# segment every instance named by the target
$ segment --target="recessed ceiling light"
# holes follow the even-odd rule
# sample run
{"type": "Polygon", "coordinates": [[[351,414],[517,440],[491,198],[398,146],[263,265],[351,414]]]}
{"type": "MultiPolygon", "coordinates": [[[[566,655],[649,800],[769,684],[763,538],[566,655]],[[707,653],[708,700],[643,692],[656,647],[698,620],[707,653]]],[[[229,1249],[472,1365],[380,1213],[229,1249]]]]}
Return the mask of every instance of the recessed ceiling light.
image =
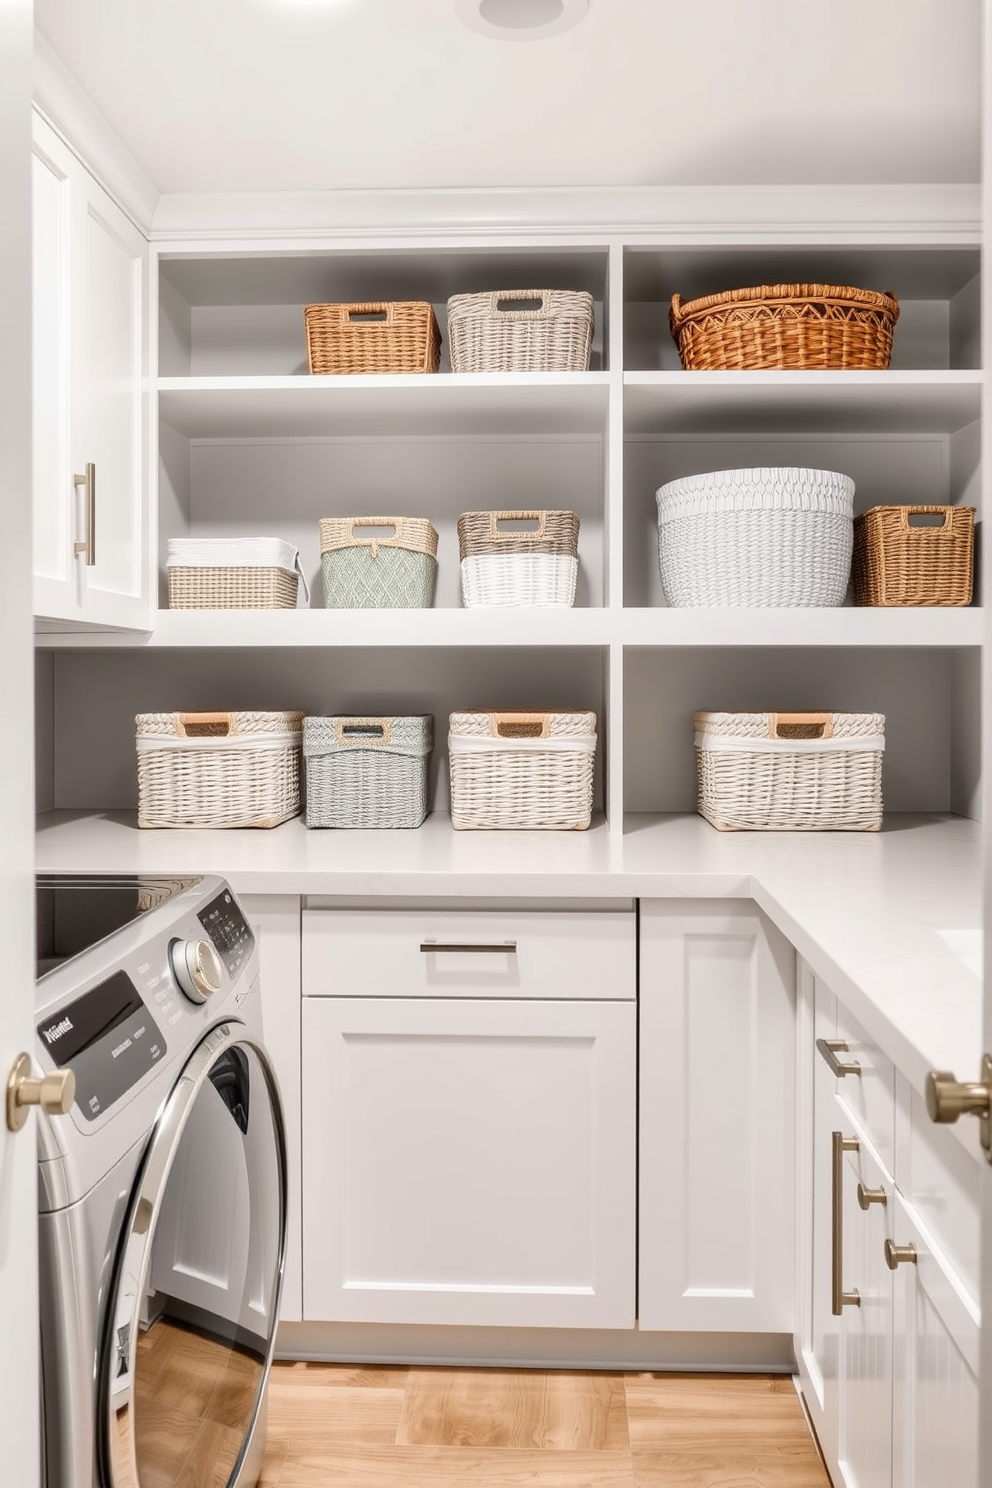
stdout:
{"type": "Polygon", "coordinates": [[[577,25],[587,13],[589,0],[456,0],[456,13],[464,25],[478,33],[504,41],[521,41],[538,40],[558,34],[577,25]]]}

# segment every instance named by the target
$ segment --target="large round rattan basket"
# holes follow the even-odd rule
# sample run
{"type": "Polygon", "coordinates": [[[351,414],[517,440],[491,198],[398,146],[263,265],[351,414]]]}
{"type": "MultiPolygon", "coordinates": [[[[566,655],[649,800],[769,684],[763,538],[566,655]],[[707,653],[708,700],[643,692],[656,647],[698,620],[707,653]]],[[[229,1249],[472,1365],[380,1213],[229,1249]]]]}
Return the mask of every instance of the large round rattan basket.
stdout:
{"type": "Polygon", "coordinates": [[[775,284],[736,289],[684,302],[677,293],[672,297],[669,321],[685,370],[745,370],[782,369],[803,370],[885,369],[890,365],[893,328],[900,312],[895,295],[850,287],[818,284],[775,284]]]}

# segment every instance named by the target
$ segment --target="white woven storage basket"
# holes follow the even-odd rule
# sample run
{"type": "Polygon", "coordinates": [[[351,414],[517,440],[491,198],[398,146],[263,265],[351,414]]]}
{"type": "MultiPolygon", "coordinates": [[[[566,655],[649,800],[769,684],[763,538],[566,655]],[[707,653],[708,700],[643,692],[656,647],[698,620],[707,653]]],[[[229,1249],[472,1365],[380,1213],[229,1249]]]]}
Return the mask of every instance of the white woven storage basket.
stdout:
{"type": "Polygon", "coordinates": [[[278,538],[252,537],[248,538],[182,538],[167,540],[166,565],[170,608],[295,608],[301,591],[305,607],[309,603],[309,592],[298,548],[278,538]]]}
{"type": "Polygon", "coordinates": [[[843,603],[851,574],[854,481],[840,472],[792,467],[764,467],[710,472],[671,481],[657,490],[660,576],[667,601],[673,607],[837,606],[843,603]]]}
{"type": "Polygon", "coordinates": [[[462,559],[461,576],[463,604],[466,608],[527,606],[544,607],[571,607],[574,602],[579,561],[573,557],[547,554],[481,555],[462,559]]]}
{"type": "Polygon", "coordinates": [[[143,713],[135,718],[139,800],[138,827],[240,828],[274,826],[300,813],[300,756],[302,712],[143,713]]]}
{"type": "Polygon", "coordinates": [[[813,713],[727,713],[703,711],[694,714],[699,813],[720,830],[878,831],[882,823],[881,775],[884,746],[884,716],[876,714],[813,713]]]}
{"type": "Polygon", "coordinates": [[[585,830],[591,821],[596,740],[596,714],[582,710],[551,712],[495,712],[468,710],[450,714],[448,737],[452,826],[457,829],[585,830]]]}
{"type": "Polygon", "coordinates": [[[594,304],[591,294],[581,291],[527,289],[456,295],[447,301],[447,325],[452,372],[586,371],[589,366],[594,326],[594,304]]]}
{"type": "Polygon", "coordinates": [[[306,825],[310,828],[419,828],[427,813],[427,774],[433,743],[433,717],[429,715],[402,717],[307,717],[303,725],[303,750],[306,772],[306,825]]]}

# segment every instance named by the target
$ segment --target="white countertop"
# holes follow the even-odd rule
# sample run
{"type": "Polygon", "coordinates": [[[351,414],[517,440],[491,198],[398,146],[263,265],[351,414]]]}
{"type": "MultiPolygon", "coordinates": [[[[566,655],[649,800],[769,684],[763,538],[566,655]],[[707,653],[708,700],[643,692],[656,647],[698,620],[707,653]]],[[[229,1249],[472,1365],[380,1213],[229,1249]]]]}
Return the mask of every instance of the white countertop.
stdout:
{"type": "Polygon", "coordinates": [[[978,823],[955,817],[890,816],[881,833],[719,833],[697,816],[630,817],[622,837],[600,823],[583,833],[453,832],[447,817],[431,816],[416,832],[308,831],[299,818],[269,832],[139,830],[133,813],[50,813],[39,820],[36,866],[38,872],[222,873],[240,893],[305,895],[509,898],[753,897],[920,1093],[929,1069],[950,1069],[963,1079],[976,1078],[982,1046],[982,984],[938,934],[944,930],[976,930],[981,924],[981,830],[978,823]]]}

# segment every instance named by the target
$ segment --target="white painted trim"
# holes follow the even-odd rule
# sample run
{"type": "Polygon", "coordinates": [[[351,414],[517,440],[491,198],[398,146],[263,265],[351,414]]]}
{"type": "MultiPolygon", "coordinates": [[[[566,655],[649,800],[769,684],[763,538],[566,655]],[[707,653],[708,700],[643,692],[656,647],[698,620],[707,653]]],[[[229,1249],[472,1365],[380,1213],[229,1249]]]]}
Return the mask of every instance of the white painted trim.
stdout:
{"type": "Polygon", "coordinates": [[[187,237],[194,241],[283,237],[336,239],[443,236],[469,240],[516,232],[583,236],[613,234],[672,243],[725,238],[738,244],[768,236],[824,243],[869,240],[978,243],[980,231],[980,202],[978,185],[931,185],[602,188],[480,189],[300,192],[164,193],[159,198],[152,225],[153,239],[187,237]]]}
{"type": "Polygon", "coordinates": [[[36,30],[33,63],[34,106],[142,233],[148,235],[160,196],[159,190],[90,98],[80,87],[59,57],[36,30]]]}

